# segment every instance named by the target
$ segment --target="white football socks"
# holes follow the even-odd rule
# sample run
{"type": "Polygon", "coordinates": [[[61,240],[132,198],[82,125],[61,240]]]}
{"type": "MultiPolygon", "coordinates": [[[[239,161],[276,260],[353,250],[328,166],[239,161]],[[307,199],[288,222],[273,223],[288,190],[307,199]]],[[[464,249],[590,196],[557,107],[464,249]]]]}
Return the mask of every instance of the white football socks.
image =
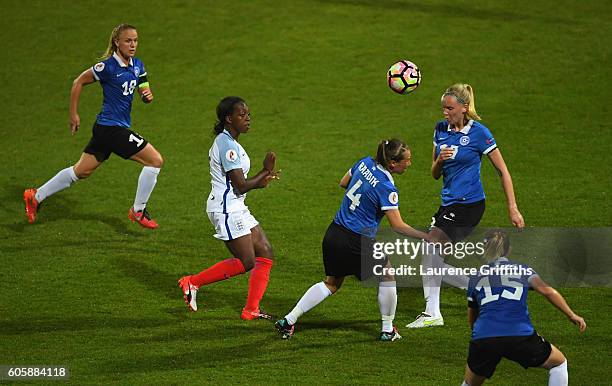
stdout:
{"type": "MultiPolygon", "coordinates": [[[[425,312],[433,317],[441,317],[440,306],[440,289],[442,282],[442,277],[439,275],[423,275],[422,278],[423,291],[426,304],[425,312]]],[[[429,268],[443,267],[444,263],[443,259],[438,254],[434,253],[435,254],[425,254],[422,258],[422,262],[423,270],[427,270],[429,268]]]]}
{"type": "Polygon", "coordinates": [[[316,306],[332,294],[324,282],[320,282],[315,284],[308,289],[291,312],[284,317],[289,323],[291,325],[295,324],[299,317],[316,306]]]}
{"type": "Polygon", "coordinates": [[[144,166],[139,177],[137,189],[133,207],[135,212],[139,211],[144,210],[157,181],[157,177],[160,171],[160,168],[144,166]]]}
{"type": "Polygon", "coordinates": [[[37,190],[35,197],[39,203],[48,197],[56,193],[69,187],[73,183],[79,180],[74,171],[73,166],[71,166],[62,170],[40,187],[37,190]]]}
{"type": "Polygon", "coordinates": [[[378,297],[379,309],[380,309],[382,321],[382,332],[389,332],[393,331],[393,320],[394,320],[397,303],[397,297],[396,282],[394,281],[379,282],[378,297]]]}
{"type": "Polygon", "coordinates": [[[549,377],[548,386],[568,386],[568,378],[567,359],[561,364],[549,370],[549,377]]]}
{"type": "MultiPolygon", "coordinates": [[[[444,275],[443,277],[443,281],[448,284],[454,287],[466,290],[469,282],[469,278],[465,275],[444,275]]],[[[455,267],[444,262],[444,266],[446,269],[455,268],[455,267]]]]}

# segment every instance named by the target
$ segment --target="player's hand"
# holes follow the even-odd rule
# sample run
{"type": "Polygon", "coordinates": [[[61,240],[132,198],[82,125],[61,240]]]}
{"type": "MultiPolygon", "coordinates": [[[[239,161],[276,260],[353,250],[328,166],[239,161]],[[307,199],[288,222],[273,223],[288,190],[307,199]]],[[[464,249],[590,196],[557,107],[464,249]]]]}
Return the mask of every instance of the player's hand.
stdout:
{"type": "Polygon", "coordinates": [[[517,208],[511,208],[513,209],[509,209],[509,216],[511,221],[513,225],[514,226],[520,230],[524,229],[525,223],[523,217],[517,208]]]}
{"type": "Polygon", "coordinates": [[[267,172],[269,173],[265,176],[260,185],[261,188],[267,187],[268,184],[273,180],[280,180],[280,176],[279,175],[281,171],[282,170],[277,170],[279,171],[267,172]]]}
{"type": "Polygon", "coordinates": [[[571,322],[579,327],[580,332],[584,332],[586,329],[586,323],[583,318],[578,315],[575,314],[570,317],[569,318],[571,322]]]}
{"type": "Polygon", "coordinates": [[[76,114],[71,114],[70,119],[71,136],[72,135],[73,135],[79,130],[80,126],[80,119],[79,115],[75,113],[76,114]]]}
{"type": "Polygon", "coordinates": [[[268,152],[265,157],[265,158],[263,162],[263,166],[268,172],[273,173],[275,168],[276,156],[274,152],[268,152]]]}
{"type": "Polygon", "coordinates": [[[147,87],[141,90],[140,89],[140,94],[141,98],[144,103],[149,103],[153,100],[153,96],[152,92],[150,88],[147,87]]]}
{"type": "Polygon", "coordinates": [[[447,160],[452,158],[454,154],[454,150],[453,149],[449,147],[444,147],[446,148],[441,149],[439,154],[437,158],[437,162],[443,162],[447,160]]]}

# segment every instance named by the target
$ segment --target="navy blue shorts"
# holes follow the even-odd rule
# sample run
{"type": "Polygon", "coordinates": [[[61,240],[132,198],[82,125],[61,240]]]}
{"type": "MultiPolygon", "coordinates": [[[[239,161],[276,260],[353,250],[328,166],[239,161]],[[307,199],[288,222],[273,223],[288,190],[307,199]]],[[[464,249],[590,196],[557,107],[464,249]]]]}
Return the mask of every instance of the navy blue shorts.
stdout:
{"type": "Polygon", "coordinates": [[[439,228],[448,236],[451,241],[456,242],[461,241],[469,235],[479,223],[485,211],[485,200],[481,200],[473,203],[465,204],[454,204],[447,206],[440,206],[437,212],[432,216],[432,226],[439,228]]]}
{"type": "Polygon", "coordinates": [[[323,259],[326,275],[335,277],[354,276],[360,280],[366,280],[374,276],[374,269],[375,265],[387,266],[387,258],[380,260],[374,259],[374,247],[375,239],[360,235],[334,222],[332,222],[327,229],[322,244],[323,259]]]}
{"type": "Polygon", "coordinates": [[[135,154],[144,149],[148,141],[137,133],[127,128],[118,126],[106,126],[95,123],[92,130],[92,136],[89,142],[83,151],[85,153],[94,155],[98,162],[102,162],[109,158],[111,153],[115,153],[125,159],[129,159],[135,154]]]}
{"type": "Polygon", "coordinates": [[[503,357],[518,363],[524,368],[535,367],[539,367],[547,360],[551,353],[552,349],[551,344],[535,332],[529,336],[515,336],[495,337],[473,340],[470,343],[467,362],[469,367],[475,374],[489,378],[493,375],[497,365],[503,357]]]}

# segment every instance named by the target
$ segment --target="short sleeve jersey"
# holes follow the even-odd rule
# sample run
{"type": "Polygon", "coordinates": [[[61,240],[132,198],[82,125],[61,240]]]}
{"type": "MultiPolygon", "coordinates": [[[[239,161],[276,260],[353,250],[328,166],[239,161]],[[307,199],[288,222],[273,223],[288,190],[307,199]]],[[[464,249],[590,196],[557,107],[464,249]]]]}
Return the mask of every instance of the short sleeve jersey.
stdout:
{"type": "Polygon", "coordinates": [[[206,209],[207,212],[215,212],[228,213],[248,209],[244,202],[247,193],[241,194],[235,190],[227,173],[232,170],[240,168],[246,180],[250,167],[250,159],[244,149],[231,135],[226,129],[223,132],[217,135],[209,151],[209,160],[212,189],[208,197],[206,209]]]}
{"type": "Polygon", "coordinates": [[[442,207],[458,203],[467,204],[483,200],[485,196],[480,176],[481,164],[481,157],[496,149],[496,142],[488,128],[480,123],[472,120],[460,131],[456,132],[450,128],[448,122],[444,120],[437,123],[434,132],[433,143],[435,147],[435,156],[437,157],[442,149],[449,147],[453,149],[454,153],[451,159],[446,160],[443,165],[443,188],[441,193],[442,207]]]}
{"type": "Polygon", "coordinates": [[[333,221],[356,233],[371,237],[375,236],[385,210],[398,209],[399,203],[398,193],[391,174],[372,158],[368,156],[357,161],[349,171],[351,178],[342,201],[340,208],[333,221]]]}
{"type": "Polygon", "coordinates": [[[535,333],[530,318],[527,305],[527,297],[531,279],[537,275],[529,266],[510,261],[505,258],[501,258],[492,263],[483,267],[502,267],[508,270],[483,272],[492,274],[484,275],[481,267],[479,275],[470,277],[467,293],[468,306],[479,310],[479,315],[474,325],[472,333],[472,339],[506,336],[527,336],[535,333]]]}
{"type": "Polygon", "coordinates": [[[112,56],[103,61],[96,64],[91,68],[95,79],[100,82],[103,90],[103,103],[101,112],[97,116],[96,122],[101,125],[112,126],[118,126],[128,128],[131,126],[131,111],[133,95],[139,84],[146,80],[146,71],[143,63],[137,58],[131,58],[127,66],[115,52],[112,56]]]}

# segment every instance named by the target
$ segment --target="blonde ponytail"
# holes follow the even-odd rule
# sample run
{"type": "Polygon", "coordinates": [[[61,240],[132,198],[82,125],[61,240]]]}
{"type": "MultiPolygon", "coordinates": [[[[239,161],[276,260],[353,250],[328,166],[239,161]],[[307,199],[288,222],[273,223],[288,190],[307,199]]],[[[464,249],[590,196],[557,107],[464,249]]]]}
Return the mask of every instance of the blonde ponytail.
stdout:
{"type": "Polygon", "coordinates": [[[508,236],[504,231],[500,230],[493,230],[489,231],[485,237],[484,256],[485,261],[489,263],[501,257],[505,257],[509,256],[510,244],[508,236]]]}
{"type": "Polygon", "coordinates": [[[470,84],[465,84],[457,83],[447,88],[442,97],[447,96],[453,96],[459,103],[468,105],[466,116],[470,119],[475,120],[480,120],[480,117],[476,111],[474,95],[473,89],[470,84]]]}
{"type": "Polygon", "coordinates": [[[136,30],[136,27],[125,23],[119,25],[113,29],[110,36],[108,45],[104,54],[101,58],[103,60],[108,58],[113,55],[113,53],[117,51],[118,48],[115,42],[118,40],[122,32],[129,29],[136,30]]]}

